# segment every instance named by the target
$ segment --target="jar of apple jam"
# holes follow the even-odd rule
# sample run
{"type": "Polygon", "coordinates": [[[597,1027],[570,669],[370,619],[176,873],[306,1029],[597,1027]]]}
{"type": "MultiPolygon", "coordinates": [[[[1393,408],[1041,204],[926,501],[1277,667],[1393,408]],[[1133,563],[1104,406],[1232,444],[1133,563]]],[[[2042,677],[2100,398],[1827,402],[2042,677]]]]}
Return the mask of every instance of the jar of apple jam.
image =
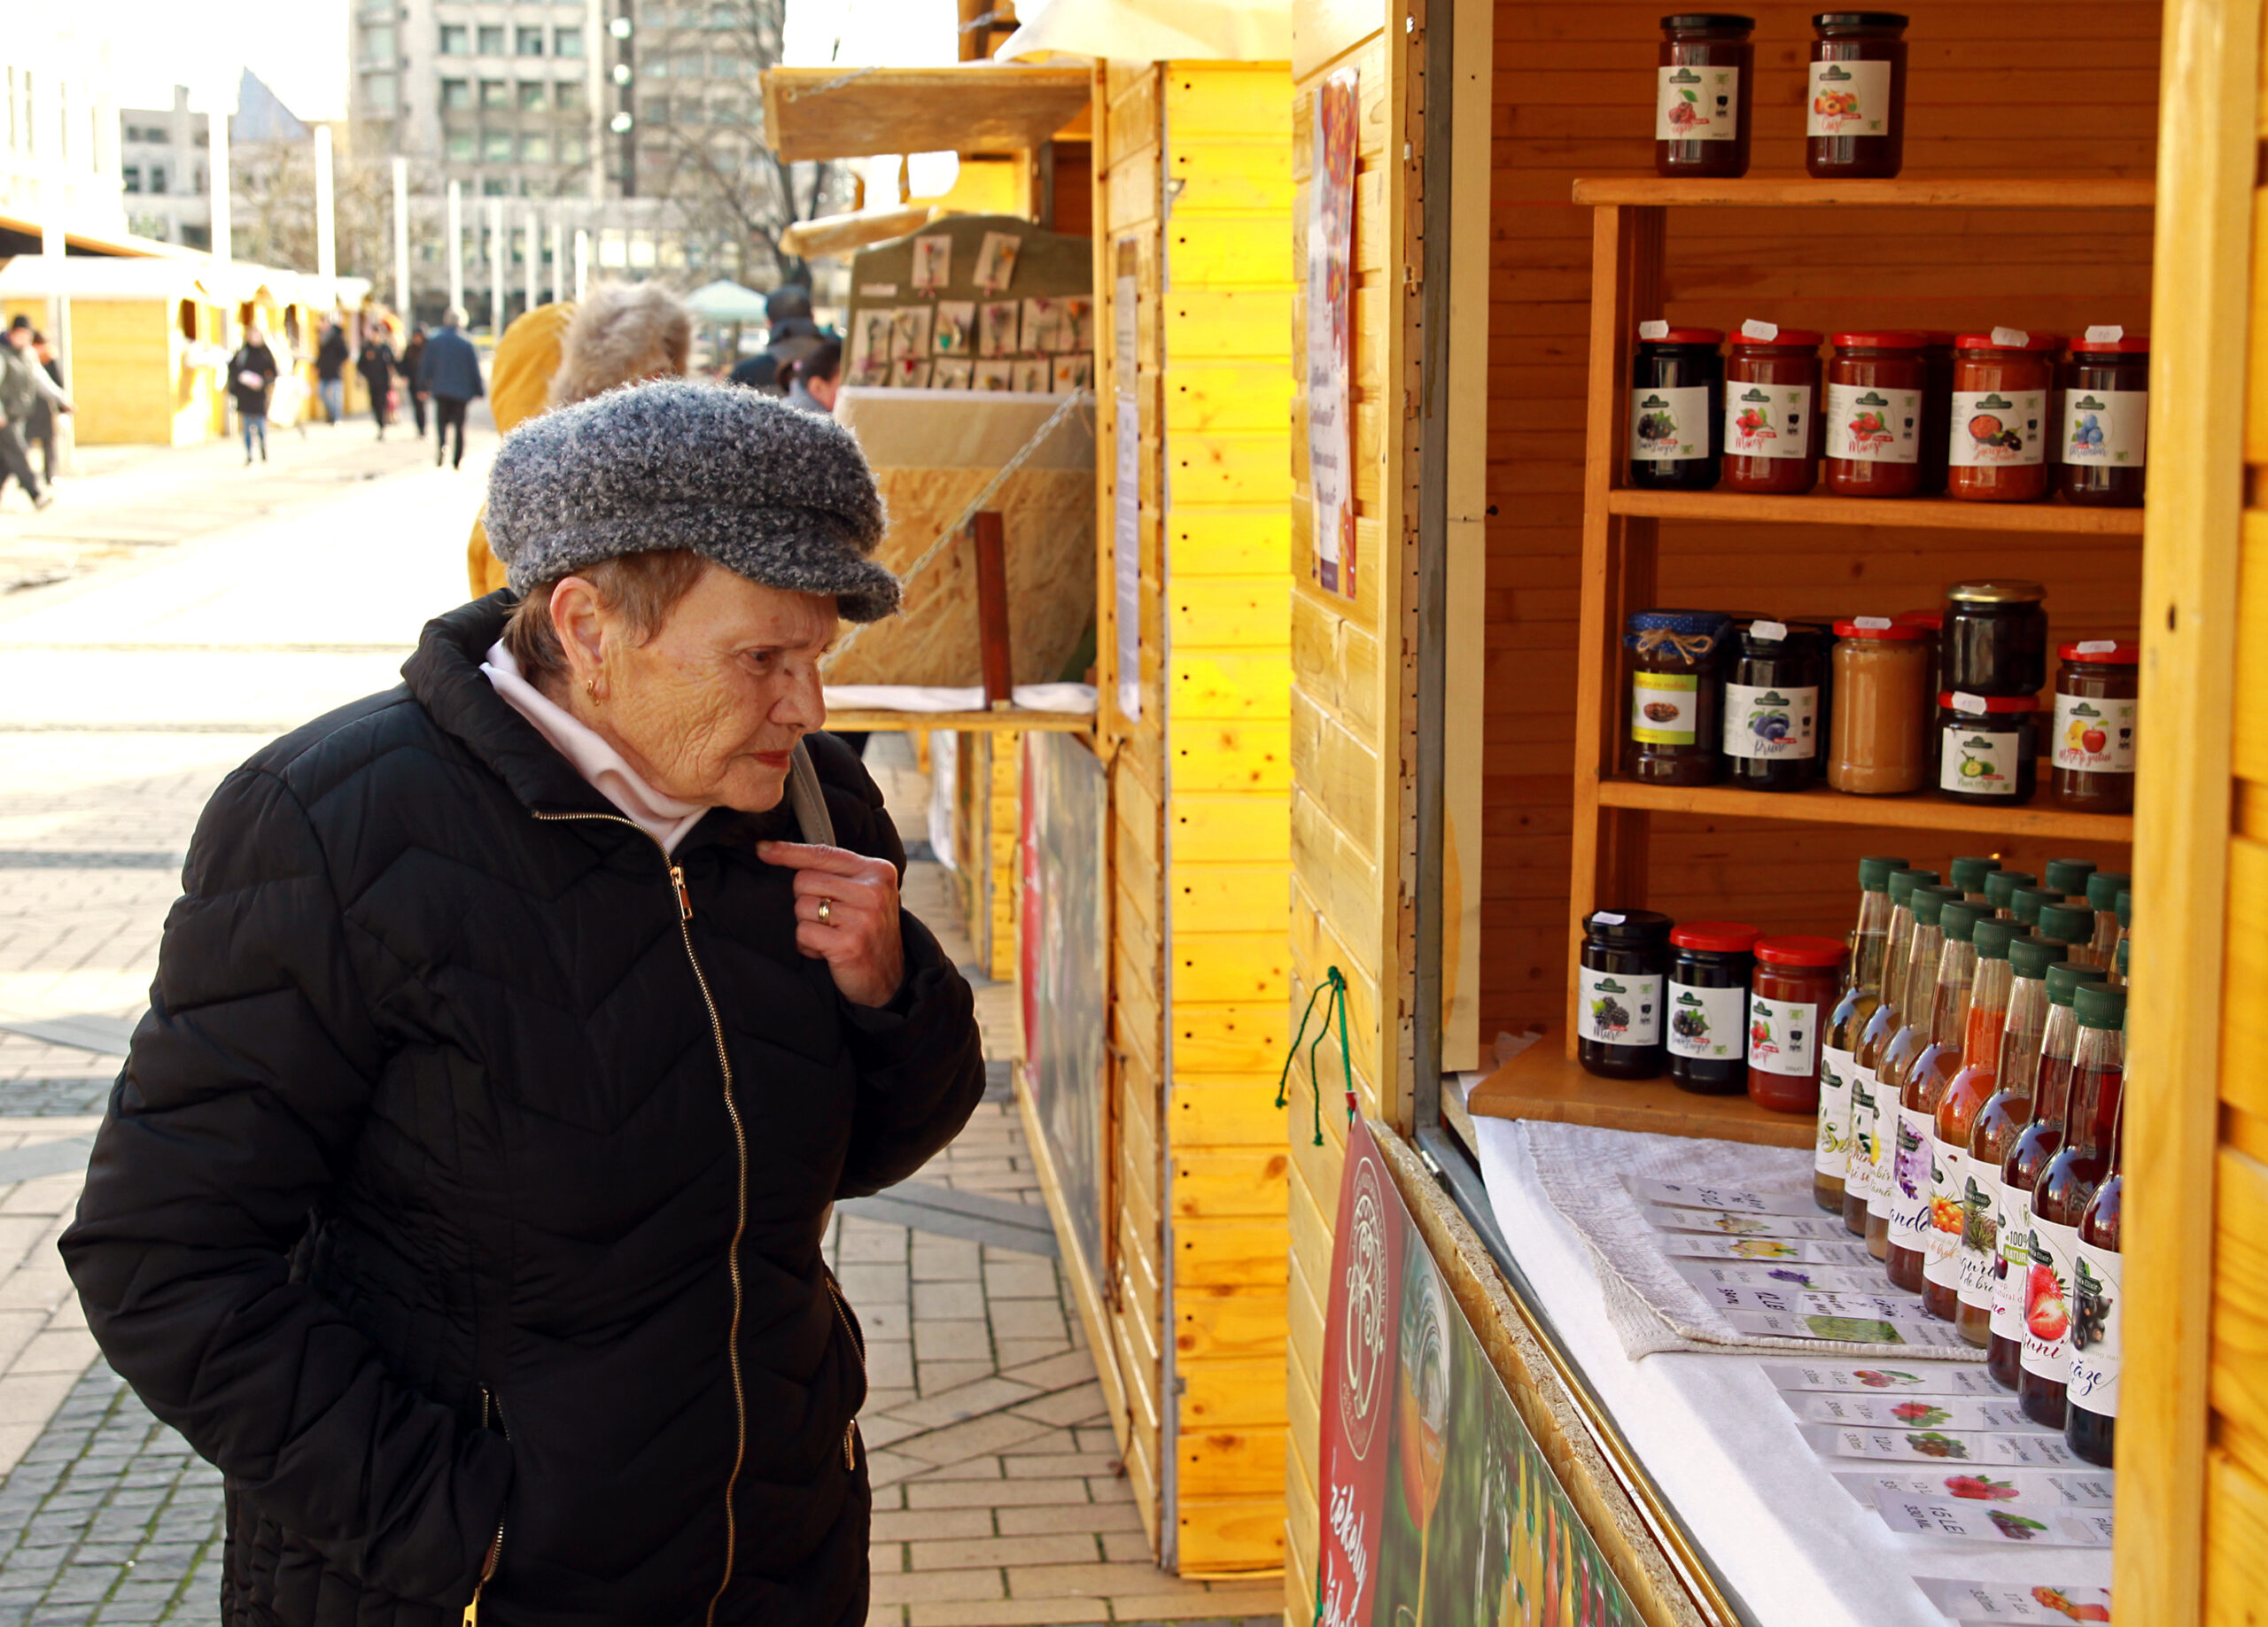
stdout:
{"type": "Polygon", "coordinates": [[[1921,433],[1928,379],[1925,334],[1887,330],[1844,332],[1832,335],[1833,353],[1828,366],[1822,441],[1824,484],[1829,492],[1840,497],[1911,497],[1921,490],[1921,433]]]}
{"type": "Polygon", "coordinates": [[[1966,333],[1956,339],[1951,399],[1948,494],[1955,499],[1977,501],[2032,501],[2047,495],[2050,481],[2048,450],[2056,353],[2063,347],[2061,337],[1998,327],[1988,333],[1966,333]]]}
{"type": "Polygon", "coordinates": [[[2072,341],[2062,403],[2061,491],[2066,501],[2089,506],[2140,507],[2145,501],[2149,360],[2148,336],[2127,336],[2122,327],[2090,327],[2084,337],[2072,341]]]}
{"type": "Polygon", "coordinates": [[[2050,744],[2051,799],[2058,807],[2090,812],[2128,813],[2133,807],[2136,714],[2138,709],[2140,645],[2127,641],[2104,639],[2062,644],[2050,744]]]}
{"type": "Polygon", "coordinates": [[[1810,491],[1817,479],[1817,439],[1814,428],[1819,402],[1821,334],[1751,321],[1732,338],[1727,364],[1724,404],[1722,489],[1755,493],[1800,494],[1810,491]]]}
{"type": "Polygon", "coordinates": [[[1903,37],[1908,20],[1905,15],[1884,12],[1843,12],[1815,15],[1806,105],[1806,169],[1812,176],[1825,179],[1896,177],[1902,167],[1907,48],[1903,37]]]}
{"type": "Polygon", "coordinates": [[[1734,14],[1674,14],[1661,19],[1663,39],[1658,50],[1658,89],[1655,163],[1659,175],[1720,178],[1744,176],[1750,163],[1754,19],[1734,14]]]}

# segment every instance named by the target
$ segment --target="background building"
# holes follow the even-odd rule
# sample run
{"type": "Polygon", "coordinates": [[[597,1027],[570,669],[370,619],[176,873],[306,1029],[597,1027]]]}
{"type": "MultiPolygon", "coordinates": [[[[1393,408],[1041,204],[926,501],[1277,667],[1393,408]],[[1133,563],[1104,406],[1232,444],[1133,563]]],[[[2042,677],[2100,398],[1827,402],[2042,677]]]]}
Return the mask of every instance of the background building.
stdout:
{"type": "Polygon", "coordinates": [[[120,110],[121,183],[128,229],[136,236],[200,249],[210,249],[209,114],[190,111],[188,87],[176,85],[171,108],[120,110]]]}
{"type": "MultiPolygon", "coordinates": [[[[111,99],[108,54],[101,36],[79,33],[70,23],[43,23],[34,7],[15,7],[0,35],[0,216],[27,224],[58,208],[72,231],[122,236],[126,230],[114,102],[111,99]]],[[[22,235],[17,229],[0,246],[0,254],[36,251],[37,245],[12,240],[22,235]]]]}

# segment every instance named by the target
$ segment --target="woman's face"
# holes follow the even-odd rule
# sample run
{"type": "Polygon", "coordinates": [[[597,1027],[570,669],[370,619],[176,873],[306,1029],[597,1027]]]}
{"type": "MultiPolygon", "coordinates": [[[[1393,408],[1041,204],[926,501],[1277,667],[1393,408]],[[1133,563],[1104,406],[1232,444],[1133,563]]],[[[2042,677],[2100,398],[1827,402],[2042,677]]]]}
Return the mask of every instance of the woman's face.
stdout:
{"type": "Polygon", "coordinates": [[[568,706],[615,745],[656,792],[687,802],[760,813],[781,801],[795,744],[826,720],[818,662],[837,632],[835,598],[767,588],[710,562],[652,638],[638,643],[619,616],[602,607],[587,582],[571,577],[555,586],[551,612],[574,672],[568,706]],[[596,678],[596,700],[587,686],[596,678]]]}

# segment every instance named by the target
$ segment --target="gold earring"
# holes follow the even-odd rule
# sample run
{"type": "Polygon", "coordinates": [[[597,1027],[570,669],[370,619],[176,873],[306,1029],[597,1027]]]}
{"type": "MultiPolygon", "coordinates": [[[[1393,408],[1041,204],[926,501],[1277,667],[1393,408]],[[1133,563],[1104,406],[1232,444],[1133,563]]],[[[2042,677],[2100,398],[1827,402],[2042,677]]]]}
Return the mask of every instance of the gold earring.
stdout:
{"type": "Polygon", "coordinates": [[[600,700],[596,678],[586,678],[586,696],[593,706],[598,704],[600,700]]]}

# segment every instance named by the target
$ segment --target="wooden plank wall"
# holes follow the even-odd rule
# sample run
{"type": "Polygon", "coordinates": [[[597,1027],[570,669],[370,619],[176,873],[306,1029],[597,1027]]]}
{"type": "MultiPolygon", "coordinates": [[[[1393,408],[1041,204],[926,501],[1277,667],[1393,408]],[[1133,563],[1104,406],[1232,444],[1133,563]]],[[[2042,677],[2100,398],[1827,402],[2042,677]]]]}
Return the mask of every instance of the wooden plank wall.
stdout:
{"type": "MultiPolygon", "coordinates": [[[[1495,7],[1489,401],[1489,471],[1480,1036],[1564,1019],[1573,725],[1591,222],[1569,199],[1575,177],[1651,173],[1651,119],[1659,6],[1615,0],[1551,8],[1504,0],[1495,7]]],[[[1666,312],[1672,321],[1732,330],[1749,316],[1828,330],[1860,324],[1956,329],[1999,322],[2067,332],[2100,322],[2148,329],[2151,227],[2146,212],[2030,214],[1953,212],[1671,211],[1666,312]]],[[[1989,8],[1915,0],[1911,14],[1907,175],[2150,175],[2155,166],[2160,5],[2151,2],[2097,8],[2075,29],[2067,6],[2023,0],[1989,8]],[[2084,82],[2083,97],[2052,87],[2084,82]]],[[[2133,634],[2140,554],[2132,538],[1997,540],[1897,528],[1755,528],[1664,523],[1659,580],[1663,601],[1806,616],[1935,604],[1950,579],[1996,571],[2047,580],[2052,627],[2059,638],[2133,634]]],[[[1926,863],[1972,846],[1926,845],[1872,827],[1772,826],[1658,817],[1654,820],[1655,908],[1713,913],[1769,890],[1774,929],[1843,931],[1852,904],[1856,855],[1892,850],[1926,863]]],[[[1810,6],[1759,4],[1752,175],[1798,174],[1810,6]]]]}
{"type": "Polygon", "coordinates": [[[1159,381],[1166,468],[1167,811],[1169,1226],[1176,1414],[1177,1568],[1186,1575],[1275,1568],[1283,1562],[1286,1160],[1273,1095],[1285,1040],[1290,966],[1285,918],[1290,858],[1290,369],[1291,81],[1286,64],[1171,63],[1162,68],[1167,208],[1159,381]]]}

